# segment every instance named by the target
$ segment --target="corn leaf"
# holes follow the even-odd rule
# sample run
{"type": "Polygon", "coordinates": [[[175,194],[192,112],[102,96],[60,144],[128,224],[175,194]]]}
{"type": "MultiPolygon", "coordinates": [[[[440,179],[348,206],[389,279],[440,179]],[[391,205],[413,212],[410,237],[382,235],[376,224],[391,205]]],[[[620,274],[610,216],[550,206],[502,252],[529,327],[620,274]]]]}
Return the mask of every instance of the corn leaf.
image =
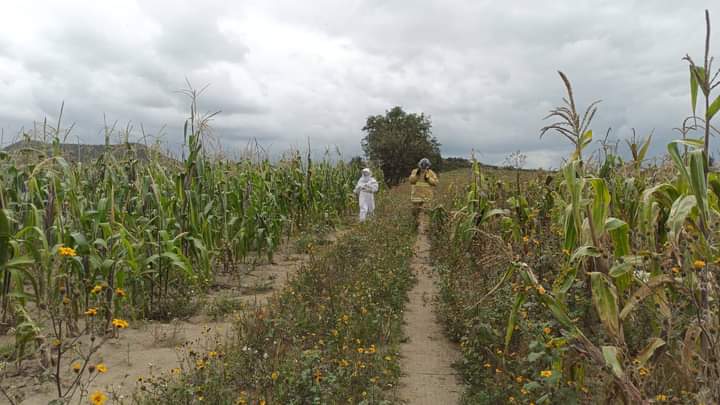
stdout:
{"type": "Polygon", "coordinates": [[[614,346],[601,346],[603,357],[607,366],[609,367],[614,375],[619,378],[624,378],[624,372],[620,363],[618,356],[618,348],[614,346]]]}
{"type": "Polygon", "coordinates": [[[618,317],[618,299],[615,287],[605,275],[599,272],[590,272],[591,282],[592,300],[599,317],[606,329],[608,333],[618,341],[624,341],[618,317]]]}
{"type": "Polygon", "coordinates": [[[661,274],[651,278],[643,285],[634,292],[620,313],[620,319],[623,320],[627,317],[642,300],[652,294],[655,289],[667,283],[672,283],[674,279],[670,276],[665,274],[661,274]]]}
{"type": "Polygon", "coordinates": [[[662,339],[656,337],[652,337],[649,341],[645,348],[637,355],[635,359],[639,366],[644,366],[646,363],[655,352],[659,348],[665,345],[665,341],[662,339]]]}

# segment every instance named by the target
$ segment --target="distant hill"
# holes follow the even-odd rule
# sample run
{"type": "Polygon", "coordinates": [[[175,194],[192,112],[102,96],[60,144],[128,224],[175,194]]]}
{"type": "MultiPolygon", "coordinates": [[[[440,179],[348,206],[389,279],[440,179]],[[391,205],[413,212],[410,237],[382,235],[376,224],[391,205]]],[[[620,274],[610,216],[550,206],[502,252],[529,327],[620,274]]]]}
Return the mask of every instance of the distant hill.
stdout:
{"type": "MultiPolygon", "coordinates": [[[[166,155],[152,149],[143,144],[135,143],[104,145],[80,144],[61,143],[59,146],[60,152],[64,159],[70,163],[79,162],[86,163],[96,161],[107,149],[117,160],[124,160],[129,157],[133,157],[140,161],[148,161],[153,158],[170,161],[176,161],[166,155]]],[[[16,159],[22,161],[26,161],[34,159],[40,159],[52,155],[53,146],[52,144],[31,140],[22,140],[8,146],[3,149],[16,159]]]]}

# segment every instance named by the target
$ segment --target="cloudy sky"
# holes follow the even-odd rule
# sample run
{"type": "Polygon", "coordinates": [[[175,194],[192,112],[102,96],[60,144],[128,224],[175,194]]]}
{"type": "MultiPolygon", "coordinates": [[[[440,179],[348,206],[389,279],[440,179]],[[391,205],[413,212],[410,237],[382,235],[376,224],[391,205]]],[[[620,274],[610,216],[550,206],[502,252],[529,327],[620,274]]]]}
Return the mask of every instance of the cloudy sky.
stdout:
{"type": "MultiPolygon", "coordinates": [[[[61,103],[65,101],[64,125],[75,124],[70,140],[101,144],[104,119],[124,127],[130,123],[138,137],[140,125],[151,135],[163,130],[163,143],[176,148],[182,141],[182,126],[188,110],[188,99],[180,93],[187,79],[196,87],[208,86],[200,101],[201,111],[222,111],[213,122],[214,135],[228,151],[243,149],[253,138],[275,153],[312,141],[313,147],[338,146],[346,156],[359,155],[363,124],[368,115],[379,114],[396,105],[429,115],[445,156],[468,156],[474,148],[483,162],[497,163],[515,149],[527,153],[530,166],[555,167],[570,148],[560,136],[538,137],[545,113],[561,101],[564,92],[556,70],[564,70],[572,80],[580,104],[603,99],[593,128],[597,137],[612,126],[614,138],[625,139],[635,127],[640,135],[655,130],[654,153],[661,152],[689,111],[688,70],[681,58],[688,53],[701,60],[704,34],[704,8],[710,8],[712,1],[571,1],[347,0],[131,1],[30,0],[5,2],[0,27],[0,125],[5,145],[45,117],[56,120],[61,103]]],[[[720,6],[710,10],[720,33],[720,6]]],[[[720,35],[716,35],[712,49],[720,51],[720,35]]]]}

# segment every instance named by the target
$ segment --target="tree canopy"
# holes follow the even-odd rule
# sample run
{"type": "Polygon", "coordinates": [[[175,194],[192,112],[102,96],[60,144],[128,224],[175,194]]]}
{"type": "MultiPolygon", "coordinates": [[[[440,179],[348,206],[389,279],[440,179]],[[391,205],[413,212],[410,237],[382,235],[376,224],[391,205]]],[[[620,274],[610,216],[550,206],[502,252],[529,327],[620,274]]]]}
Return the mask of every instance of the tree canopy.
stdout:
{"type": "Polygon", "coordinates": [[[366,134],[362,141],[362,146],[367,158],[381,168],[388,184],[396,184],[409,175],[411,170],[416,167],[419,160],[424,157],[430,160],[434,169],[439,169],[442,162],[440,151],[440,145],[432,135],[432,126],[430,117],[423,114],[407,113],[398,105],[382,115],[369,116],[363,129],[366,134]]]}

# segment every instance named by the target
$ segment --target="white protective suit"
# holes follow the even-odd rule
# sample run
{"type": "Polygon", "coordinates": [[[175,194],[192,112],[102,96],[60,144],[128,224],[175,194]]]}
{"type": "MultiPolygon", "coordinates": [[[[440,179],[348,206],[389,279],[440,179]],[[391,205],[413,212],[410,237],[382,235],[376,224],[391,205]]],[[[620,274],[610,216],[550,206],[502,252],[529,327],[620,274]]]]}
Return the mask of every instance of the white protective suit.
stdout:
{"type": "Polygon", "coordinates": [[[377,180],[373,177],[369,169],[366,168],[362,170],[362,176],[358,181],[353,193],[358,194],[359,200],[359,219],[361,223],[366,219],[368,215],[371,215],[375,208],[374,199],[374,193],[378,192],[379,186],[377,180]]]}

